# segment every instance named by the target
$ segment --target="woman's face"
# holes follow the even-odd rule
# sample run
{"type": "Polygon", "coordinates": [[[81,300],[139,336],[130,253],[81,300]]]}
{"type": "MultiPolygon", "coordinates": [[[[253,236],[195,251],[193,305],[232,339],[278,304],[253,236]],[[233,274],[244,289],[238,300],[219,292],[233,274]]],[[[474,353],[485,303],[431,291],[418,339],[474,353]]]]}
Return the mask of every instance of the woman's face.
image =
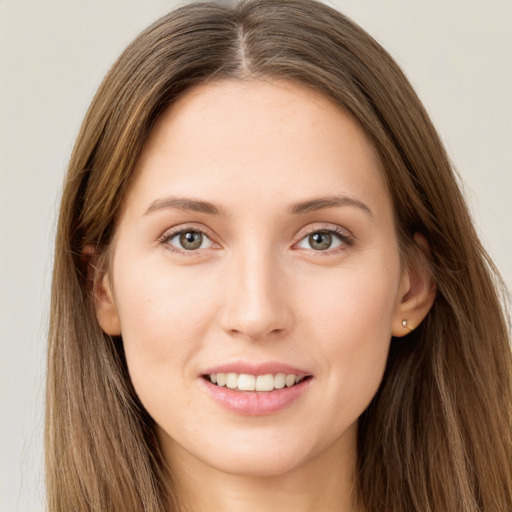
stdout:
{"type": "Polygon", "coordinates": [[[111,268],[103,281],[105,293],[100,303],[99,320],[107,332],[122,334],[130,376],[140,400],[155,421],[164,452],[172,461],[189,460],[230,473],[261,475],[282,474],[320,460],[353,460],[358,418],[370,402],[381,382],[394,326],[400,321],[398,309],[408,284],[401,267],[390,197],[382,178],[376,154],[362,132],[343,111],[317,92],[287,82],[221,81],[192,89],[159,118],[144,148],[116,230],[111,268]]]}

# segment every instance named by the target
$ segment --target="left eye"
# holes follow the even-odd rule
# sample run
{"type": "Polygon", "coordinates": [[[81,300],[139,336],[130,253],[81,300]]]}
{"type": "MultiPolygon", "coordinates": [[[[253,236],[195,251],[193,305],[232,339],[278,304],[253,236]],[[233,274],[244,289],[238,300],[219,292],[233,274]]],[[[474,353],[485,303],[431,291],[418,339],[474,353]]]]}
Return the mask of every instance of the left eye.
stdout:
{"type": "Polygon", "coordinates": [[[334,232],[330,231],[319,231],[312,233],[302,239],[297,245],[299,248],[306,249],[312,249],[316,251],[324,251],[338,247],[342,245],[343,241],[342,237],[338,234],[334,232]]]}
{"type": "Polygon", "coordinates": [[[200,231],[194,230],[185,230],[177,233],[168,238],[167,243],[181,250],[190,251],[207,248],[211,246],[212,242],[205,234],[200,231]]]}

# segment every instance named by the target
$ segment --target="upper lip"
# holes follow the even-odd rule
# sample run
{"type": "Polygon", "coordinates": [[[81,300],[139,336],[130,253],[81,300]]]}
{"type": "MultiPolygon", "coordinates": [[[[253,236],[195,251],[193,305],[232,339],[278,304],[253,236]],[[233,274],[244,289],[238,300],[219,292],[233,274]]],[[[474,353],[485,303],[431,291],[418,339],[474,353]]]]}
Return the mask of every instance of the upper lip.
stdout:
{"type": "Polygon", "coordinates": [[[240,361],[227,363],[209,368],[202,372],[202,375],[209,375],[215,373],[231,373],[246,374],[258,376],[259,375],[283,373],[287,374],[302,375],[306,376],[312,374],[309,371],[287,364],[281,362],[273,361],[259,363],[240,361]]]}

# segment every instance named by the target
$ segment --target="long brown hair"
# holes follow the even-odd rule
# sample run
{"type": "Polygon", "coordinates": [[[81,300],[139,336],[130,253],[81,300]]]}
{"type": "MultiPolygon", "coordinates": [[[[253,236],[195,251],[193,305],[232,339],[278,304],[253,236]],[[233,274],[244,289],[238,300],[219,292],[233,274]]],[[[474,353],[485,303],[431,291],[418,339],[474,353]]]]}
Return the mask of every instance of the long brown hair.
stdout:
{"type": "Polygon", "coordinates": [[[426,320],[403,341],[392,340],[387,370],[378,393],[360,419],[358,449],[358,498],[362,509],[373,512],[504,512],[512,510],[512,365],[506,317],[500,298],[501,280],[478,239],[445,150],[422,105],[396,63],[367,33],[335,10],[314,0],[250,0],[239,3],[194,3],[174,11],[149,27],[127,48],[104,79],[86,115],[71,158],[62,199],[56,244],[49,342],[46,429],[46,462],[49,511],[158,511],[179,508],[153,430],[152,422],[133,391],[127,372],[121,339],[105,335],[97,325],[84,246],[95,246],[99,255],[106,255],[134,165],[155,120],[164,109],[193,86],[210,80],[255,78],[291,80],[316,89],[338,103],[360,125],[377,150],[394,205],[401,249],[405,255],[413,243],[413,235],[420,232],[430,245],[429,265],[439,293],[426,320]]]}

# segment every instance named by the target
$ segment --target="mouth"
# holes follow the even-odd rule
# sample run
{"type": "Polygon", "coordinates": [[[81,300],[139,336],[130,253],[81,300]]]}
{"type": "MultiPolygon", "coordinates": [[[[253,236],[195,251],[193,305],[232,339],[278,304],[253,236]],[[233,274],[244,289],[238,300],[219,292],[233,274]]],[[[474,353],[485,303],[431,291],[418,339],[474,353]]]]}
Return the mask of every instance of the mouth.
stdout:
{"type": "Polygon", "coordinates": [[[206,381],[219,387],[225,387],[232,390],[250,392],[270,392],[286,388],[291,388],[312,377],[311,375],[284,373],[280,372],[275,374],[254,375],[250,374],[229,372],[230,373],[222,373],[217,373],[206,374],[202,376],[206,381]]]}

